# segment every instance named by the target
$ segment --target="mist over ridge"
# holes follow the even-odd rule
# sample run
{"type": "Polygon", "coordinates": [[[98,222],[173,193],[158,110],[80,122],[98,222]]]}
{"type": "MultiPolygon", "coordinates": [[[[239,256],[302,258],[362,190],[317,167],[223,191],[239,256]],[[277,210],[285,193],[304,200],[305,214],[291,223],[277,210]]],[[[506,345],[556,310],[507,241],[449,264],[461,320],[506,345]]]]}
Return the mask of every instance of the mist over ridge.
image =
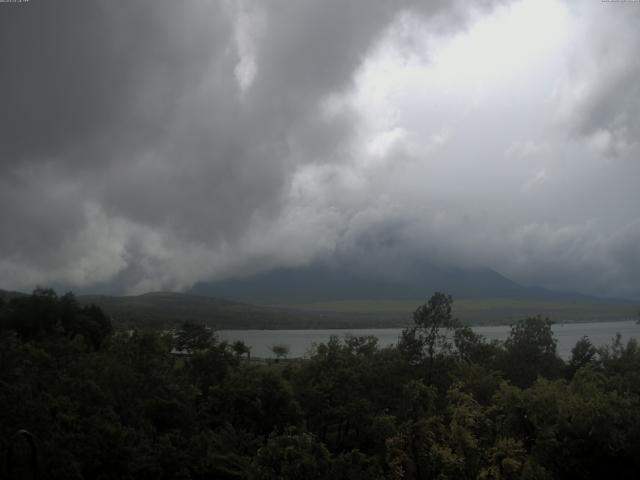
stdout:
{"type": "Polygon", "coordinates": [[[638,9],[630,2],[535,0],[468,2],[304,1],[178,2],[139,0],[123,3],[32,0],[22,4],[0,4],[1,75],[0,160],[0,287],[27,292],[37,285],[52,285],[60,290],[136,294],[157,290],[188,291],[200,282],[223,282],[372,256],[390,280],[415,278],[410,266],[423,262],[444,267],[442,290],[471,287],[452,285],[455,269],[479,276],[483,268],[487,287],[504,281],[489,272],[499,272],[514,283],[593,296],[640,299],[639,137],[640,133],[638,9]]]}

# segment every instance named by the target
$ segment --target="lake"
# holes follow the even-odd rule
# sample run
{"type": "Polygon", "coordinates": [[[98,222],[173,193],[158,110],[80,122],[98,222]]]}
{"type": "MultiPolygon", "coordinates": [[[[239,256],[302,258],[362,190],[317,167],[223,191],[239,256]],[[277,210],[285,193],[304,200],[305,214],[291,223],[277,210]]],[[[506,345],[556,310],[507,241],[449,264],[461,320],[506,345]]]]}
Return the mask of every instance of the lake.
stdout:
{"type": "MultiPolygon", "coordinates": [[[[231,341],[241,340],[251,347],[251,352],[254,357],[270,358],[275,357],[268,347],[276,344],[284,344],[290,348],[289,358],[301,357],[305,356],[314,343],[326,342],[331,335],[374,336],[378,338],[380,346],[387,346],[396,343],[403,329],[397,328],[387,329],[335,329],[313,330],[222,330],[217,332],[221,339],[231,341]]],[[[570,358],[571,350],[583,336],[587,336],[595,346],[599,346],[610,343],[617,333],[621,334],[624,342],[632,338],[640,338],[640,326],[633,321],[612,322],[554,324],[552,328],[557,340],[558,352],[561,357],[565,359],[570,358]]],[[[483,326],[473,327],[474,331],[490,340],[496,339],[504,340],[509,336],[510,326],[483,326]]]]}

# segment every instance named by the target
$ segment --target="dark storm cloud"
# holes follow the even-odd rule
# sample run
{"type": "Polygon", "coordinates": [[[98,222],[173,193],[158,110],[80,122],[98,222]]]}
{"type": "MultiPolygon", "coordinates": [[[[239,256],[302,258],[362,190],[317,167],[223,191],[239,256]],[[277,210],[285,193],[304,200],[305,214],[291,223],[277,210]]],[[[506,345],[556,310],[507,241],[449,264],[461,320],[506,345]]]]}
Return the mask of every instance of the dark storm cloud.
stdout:
{"type": "MultiPolygon", "coordinates": [[[[84,286],[117,278],[136,279],[136,283],[156,287],[182,287],[216,271],[216,262],[208,258],[247,234],[249,224],[277,219],[298,164],[342,162],[357,124],[348,108],[329,114],[323,113],[327,100],[351,86],[354,72],[390,22],[411,5],[388,2],[296,2],[248,3],[192,1],[188,2],[140,0],[125,2],[63,0],[54,2],[33,0],[25,4],[0,4],[0,105],[1,222],[10,227],[0,240],[3,283],[24,287],[35,282],[56,282],[84,286]],[[239,80],[238,64],[244,62],[254,69],[252,75],[239,80]],[[259,20],[241,25],[243,15],[259,20]],[[248,47],[240,45],[239,37],[248,39],[248,47]]],[[[412,10],[438,19],[438,29],[459,24],[465,9],[444,0],[412,10]]]]}
{"type": "MultiPolygon", "coordinates": [[[[1,125],[4,135],[1,151],[6,162],[68,154],[92,142],[111,143],[111,151],[142,144],[149,138],[162,133],[163,119],[170,115],[178,93],[190,87],[190,80],[197,77],[205,67],[211,50],[224,48],[230,26],[213,16],[197,25],[177,2],[166,2],[161,9],[153,7],[153,2],[126,2],[115,7],[108,2],[84,2],[72,1],[50,2],[35,1],[23,6],[4,6],[0,16],[3,42],[2,57],[3,116],[1,125]],[[188,34],[170,27],[170,20],[184,28],[187,21],[192,28],[188,34]],[[134,143],[130,131],[134,125],[136,129],[134,143]],[[201,48],[206,43],[210,48],[201,48]]],[[[99,160],[85,160],[86,163],[99,163],[99,160]]]]}
{"type": "MultiPolygon", "coordinates": [[[[428,65],[430,48],[422,37],[448,38],[500,2],[452,2],[326,1],[218,2],[201,0],[55,1],[32,0],[21,4],[0,4],[0,221],[0,287],[27,289],[37,284],[128,292],[187,288],[197,280],[242,275],[279,266],[297,266],[322,258],[351,262],[367,271],[401,276],[422,263],[494,268],[521,282],[568,290],[640,297],[635,259],[639,258],[637,137],[640,133],[637,78],[640,74],[635,27],[639,8],[627,13],[587,2],[568,7],[580,28],[566,57],[566,75],[559,80],[543,70],[539,78],[520,78],[476,96],[465,88],[483,90],[485,76],[451,96],[448,85],[434,90],[428,77],[398,93],[391,124],[377,117],[386,75],[403,84],[396,58],[411,64],[415,56],[428,65]],[[393,51],[391,68],[384,63],[371,79],[373,91],[356,101],[369,63],[384,55],[386,47],[393,51]],[[538,127],[553,116],[555,133],[538,127]]],[[[457,85],[462,73],[455,71],[450,80],[457,85]]]]}
{"type": "MultiPolygon", "coordinates": [[[[0,92],[3,111],[0,122],[2,137],[0,148],[4,201],[1,207],[3,222],[11,227],[1,241],[5,260],[52,272],[91,253],[98,245],[77,245],[80,233],[87,228],[87,202],[136,219],[146,198],[161,198],[162,182],[172,173],[166,169],[159,177],[155,170],[136,168],[140,156],[151,152],[170,130],[182,96],[191,90],[210,64],[209,59],[218,56],[232,68],[233,59],[225,56],[231,24],[213,9],[184,9],[176,2],[165,2],[161,8],[154,8],[154,2],[128,2],[115,6],[109,2],[33,2],[22,5],[3,5],[0,14],[0,30],[2,37],[0,92]],[[121,176],[134,182],[135,194],[128,205],[108,202],[121,186],[110,182],[121,176]],[[79,250],[75,252],[66,251],[67,246],[75,243],[79,250]]],[[[226,80],[226,90],[233,92],[233,79],[226,80]]],[[[157,203],[154,213],[163,206],[157,203]]]]}
{"type": "Polygon", "coordinates": [[[627,157],[638,152],[637,146],[640,133],[640,86],[637,81],[640,76],[640,58],[637,54],[640,43],[640,37],[637,33],[637,25],[640,18],[640,10],[633,5],[616,5],[606,2],[596,3],[582,2],[570,5],[574,14],[583,22],[583,28],[588,34],[584,36],[582,43],[576,45],[567,82],[563,86],[562,95],[567,98],[563,104],[574,133],[591,139],[594,145],[605,155],[615,157],[627,157]]]}

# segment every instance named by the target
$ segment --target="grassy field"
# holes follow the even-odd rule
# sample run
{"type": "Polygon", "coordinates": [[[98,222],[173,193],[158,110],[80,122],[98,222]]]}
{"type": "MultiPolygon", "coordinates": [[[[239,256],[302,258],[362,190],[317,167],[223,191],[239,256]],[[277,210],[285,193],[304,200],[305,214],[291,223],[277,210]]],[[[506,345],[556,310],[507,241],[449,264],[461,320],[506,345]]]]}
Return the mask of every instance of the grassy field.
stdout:
{"type": "Polygon", "coordinates": [[[131,327],[135,326],[154,327],[169,327],[184,321],[189,321],[208,324],[218,329],[239,328],[295,328],[295,326],[305,322],[307,317],[319,316],[300,311],[288,311],[277,308],[256,306],[201,296],[164,292],[160,292],[134,296],[109,296],[89,295],[77,297],[81,304],[95,303],[111,316],[118,326],[131,327]]]}
{"type": "MultiPolygon", "coordinates": [[[[610,321],[636,319],[640,306],[628,303],[610,302],[549,301],[524,299],[460,299],[454,301],[453,314],[465,323],[490,325],[495,324],[508,324],[528,316],[543,315],[559,323],[610,321]]],[[[394,324],[411,318],[412,312],[426,300],[348,300],[314,303],[277,305],[281,308],[305,312],[322,313],[326,315],[367,316],[378,321],[381,317],[394,324]]]]}
{"type": "MultiPolygon", "coordinates": [[[[300,303],[266,306],[253,305],[233,302],[202,296],[163,292],[124,297],[90,295],[77,297],[81,304],[96,303],[112,317],[117,325],[126,327],[139,326],[166,328],[182,321],[204,322],[218,329],[303,329],[403,327],[411,323],[412,313],[426,299],[406,300],[349,300],[313,303],[300,303]]],[[[579,301],[569,302],[505,299],[460,299],[454,301],[454,315],[466,323],[480,325],[508,324],[528,316],[543,315],[559,323],[627,320],[636,318],[640,306],[627,303],[579,301]]]]}
{"type": "Polygon", "coordinates": [[[95,304],[101,307],[113,320],[116,326],[127,328],[133,327],[168,328],[184,321],[205,323],[217,329],[293,329],[362,328],[386,326],[397,326],[399,323],[390,323],[384,315],[372,319],[369,314],[356,313],[348,314],[337,312],[330,314],[320,311],[253,305],[229,301],[203,296],[164,292],[160,292],[134,296],[80,295],[77,300],[82,304],[95,304]]]}

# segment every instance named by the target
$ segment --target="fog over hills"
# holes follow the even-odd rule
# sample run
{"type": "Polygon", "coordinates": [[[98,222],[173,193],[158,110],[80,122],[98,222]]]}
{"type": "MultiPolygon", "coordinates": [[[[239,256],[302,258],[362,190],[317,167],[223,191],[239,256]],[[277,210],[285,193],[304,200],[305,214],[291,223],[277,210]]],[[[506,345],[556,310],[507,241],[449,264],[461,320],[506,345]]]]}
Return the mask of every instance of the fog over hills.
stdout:
{"type": "Polygon", "coordinates": [[[134,295],[152,291],[186,292],[199,282],[218,281],[214,289],[238,297],[241,289],[268,297],[286,289],[303,297],[428,295],[434,289],[465,295],[519,294],[520,288],[483,267],[488,267],[522,285],[640,300],[640,169],[639,20],[637,2],[542,0],[435,1],[329,0],[213,2],[141,0],[118,2],[60,1],[0,2],[0,83],[0,221],[0,286],[27,292],[38,284],[64,290],[134,295]],[[317,262],[341,262],[341,255],[377,256],[370,243],[407,252],[407,264],[422,258],[445,269],[434,275],[409,273],[405,282],[391,257],[380,274],[322,271],[317,262]],[[307,279],[315,272],[327,281],[307,279]]]}
{"type": "MultiPolygon", "coordinates": [[[[541,315],[560,323],[575,322],[628,320],[637,318],[638,303],[553,292],[542,289],[522,287],[490,270],[469,272],[453,269],[438,270],[441,277],[424,278],[422,283],[413,278],[416,283],[377,279],[326,265],[285,271],[276,271],[241,280],[196,285],[195,293],[154,292],[130,296],[79,294],[76,298],[80,305],[97,304],[108,314],[116,326],[128,328],[171,328],[185,321],[207,324],[217,329],[277,329],[376,328],[405,327],[411,320],[412,314],[436,289],[427,292],[429,280],[443,285],[446,280],[451,281],[448,291],[454,294],[453,314],[465,323],[480,325],[508,324],[526,317],[541,315]]],[[[23,297],[28,293],[0,290],[0,300],[10,302],[12,298],[23,297]]]]}
{"type": "Polygon", "coordinates": [[[361,299],[374,300],[405,300],[426,299],[435,291],[447,292],[457,298],[473,299],[490,298],[538,300],[546,301],[555,300],[588,302],[609,301],[576,293],[558,292],[541,288],[523,286],[488,268],[468,269],[431,265],[419,262],[404,276],[385,275],[383,271],[368,269],[358,269],[335,263],[318,263],[310,266],[286,269],[279,269],[247,277],[215,282],[201,282],[196,284],[191,291],[193,293],[231,299],[238,301],[263,304],[287,304],[361,299]]]}

